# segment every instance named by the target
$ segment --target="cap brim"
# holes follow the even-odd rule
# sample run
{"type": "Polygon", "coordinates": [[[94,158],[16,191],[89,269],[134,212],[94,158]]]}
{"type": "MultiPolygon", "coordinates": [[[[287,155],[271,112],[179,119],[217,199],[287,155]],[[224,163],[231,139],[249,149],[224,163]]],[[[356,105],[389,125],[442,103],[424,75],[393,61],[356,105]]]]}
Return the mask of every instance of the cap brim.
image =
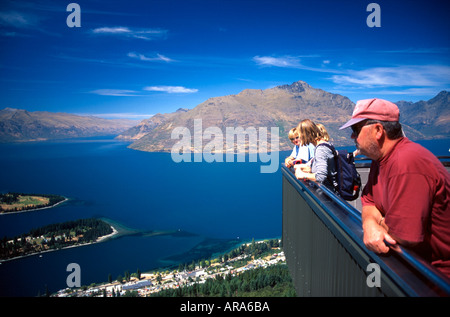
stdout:
{"type": "Polygon", "coordinates": [[[366,120],[366,118],[354,118],[350,120],[345,124],[341,127],[340,126],[340,130],[347,128],[364,120],[366,120]]]}

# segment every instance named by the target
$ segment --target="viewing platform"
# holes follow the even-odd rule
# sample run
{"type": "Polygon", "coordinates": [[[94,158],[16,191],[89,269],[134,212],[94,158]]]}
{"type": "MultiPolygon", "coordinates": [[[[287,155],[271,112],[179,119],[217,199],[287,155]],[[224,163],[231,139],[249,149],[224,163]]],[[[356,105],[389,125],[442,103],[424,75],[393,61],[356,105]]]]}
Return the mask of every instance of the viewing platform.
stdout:
{"type": "MultiPolygon", "coordinates": [[[[450,296],[450,280],[433,267],[411,251],[398,245],[385,255],[379,255],[367,249],[363,242],[363,233],[361,223],[361,199],[349,203],[335,195],[325,187],[310,181],[298,180],[290,169],[282,165],[282,241],[288,267],[299,297],[319,296],[410,297],[425,297],[450,296]]],[[[369,172],[370,162],[357,161],[356,165],[364,186],[367,181],[369,172]]],[[[450,157],[440,157],[441,161],[450,172],[450,157]]]]}

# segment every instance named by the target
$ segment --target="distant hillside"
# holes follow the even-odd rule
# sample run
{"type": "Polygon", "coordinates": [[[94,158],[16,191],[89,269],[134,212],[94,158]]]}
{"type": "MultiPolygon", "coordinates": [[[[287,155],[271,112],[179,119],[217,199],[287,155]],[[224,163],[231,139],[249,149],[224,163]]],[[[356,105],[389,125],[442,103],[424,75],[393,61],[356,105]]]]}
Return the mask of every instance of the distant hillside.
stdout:
{"type": "MultiPolygon", "coordinates": [[[[170,151],[173,145],[180,140],[171,140],[171,132],[176,127],[187,127],[193,136],[194,119],[202,119],[202,131],[209,127],[218,127],[225,136],[226,127],[241,127],[245,129],[249,127],[266,127],[270,133],[270,127],[279,127],[280,135],[280,150],[290,150],[292,146],[287,137],[288,131],[295,126],[303,119],[307,118],[324,124],[336,145],[341,146],[355,144],[350,138],[350,130],[338,130],[351,116],[355,104],[346,97],[314,88],[304,82],[300,81],[290,85],[286,85],[264,90],[247,89],[238,94],[211,98],[190,110],[185,109],[169,114],[159,114],[149,119],[143,121],[137,126],[118,136],[119,139],[135,140],[129,147],[138,150],[155,152],[162,151],[170,151]]],[[[416,103],[400,102],[401,119],[406,135],[412,139],[423,139],[437,137],[450,137],[449,127],[450,123],[448,92],[442,92],[430,101],[416,103]],[[428,126],[424,127],[425,121],[428,126]]]]}
{"type": "Polygon", "coordinates": [[[175,113],[161,114],[159,113],[155,115],[148,119],[142,120],[138,125],[134,126],[120,134],[119,138],[123,140],[137,140],[141,138],[150,132],[154,129],[173,117],[175,115],[188,111],[188,109],[179,108],[175,113]]]}
{"type": "Polygon", "coordinates": [[[111,120],[99,118],[91,116],[81,116],[64,113],[38,112],[29,112],[25,110],[7,108],[0,111],[0,142],[13,142],[34,141],[54,139],[85,137],[108,135],[116,135],[132,127],[137,122],[130,120],[111,120]]]}
{"type": "MultiPolygon", "coordinates": [[[[293,147],[287,136],[288,131],[295,126],[303,119],[307,118],[325,124],[334,144],[338,146],[353,145],[349,128],[342,131],[338,128],[350,118],[355,104],[346,97],[315,88],[300,80],[290,85],[284,85],[264,90],[248,89],[238,94],[211,98],[192,109],[180,109],[172,113],[154,115],[136,125],[136,121],[128,120],[111,120],[88,116],[79,116],[65,113],[33,112],[8,108],[0,110],[0,142],[14,142],[110,135],[118,135],[118,139],[132,141],[130,148],[138,150],[154,152],[168,152],[179,139],[171,140],[171,133],[175,127],[187,127],[194,136],[194,119],[202,119],[202,132],[209,127],[218,127],[225,138],[227,127],[255,128],[257,130],[262,127],[267,129],[269,146],[271,138],[270,127],[278,127],[280,134],[280,150],[289,150],[293,147]]],[[[397,102],[401,112],[401,122],[407,136],[411,139],[450,138],[450,97],[448,91],[442,91],[435,97],[427,101],[412,102],[402,101],[397,102]]],[[[212,140],[204,140],[204,145],[212,140]]],[[[248,151],[247,146],[242,150],[248,151]]]]}
{"type": "Polygon", "coordinates": [[[425,138],[436,137],[438,138],[443,137],[450,137],[450,93],[447,91],[442,91],[435,97],[427,101],[420,101],[415,103],[403,101],[400,101],[396,103],[399,107],[401,115],[400,119],[411,127],[423,134],[425,138]]]}

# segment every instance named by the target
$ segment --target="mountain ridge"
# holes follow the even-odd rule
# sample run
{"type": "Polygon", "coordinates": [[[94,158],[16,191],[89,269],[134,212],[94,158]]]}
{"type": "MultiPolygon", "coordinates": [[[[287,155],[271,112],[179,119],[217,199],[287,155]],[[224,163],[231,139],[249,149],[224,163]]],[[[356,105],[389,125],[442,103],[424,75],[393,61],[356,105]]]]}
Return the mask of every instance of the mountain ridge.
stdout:
{"type": "Polygon", "coordinates": [[[0,142],[23,142],[70,138],[87,137],[110,135],[117,135],[127,130],[135,125],[135,121],[120,119],[105,119],[92,116],[82,116],[60,112],[56,113],[43,111],[30,112],[26,110],[10,108],[6,108],[0,111],[0,142]]]}
{"type": "MultiPolygon", "coordinates": [[[[169,152],[177,140],[171,140],[171,131],[176,127],[187,127],[193,136],[194,118],[202,118],[202,128],[216,127],[225,133],[227,127],[257,128],[262,127],[278,127],[280,132],[280,150],[290,150],[292,146],[287,137],[288,131],[297,125],[300,120],[308,118],[325,125],[335,145],[339,146],[354,145],[348,129],[339,131],[339,127],[349,120],[355,105],[351,100],[342,95],[330,93],[324,90],[315,88],[303,81],[298,81],[288,85],[283,85],[263,90],[259,89],[246,89],[237,94],[210,98],[192,109],[179,113],[166,114],[163,122],[156,123],[152,118],[147,119],[147,123],[151,123],[144,134],[132,138],[133,142],[129,147],[133,149],[154,152],[169,152]]],[[[413,102],[398,102],[401,113],[401,122],[408,137],[413,140],[440,137],[450,137],[450,131],[446,127],[450,126],[450,114],[448,116],[449,92],[443,91],[429,101],[413,102]],[[445,115],[428,118],[430,125],[424,128],[424,121],[416,120],[427,113],[429,117],[442,111],[445,115]]],[[[119,135],[117,139],[127,139],[123,135],[119,135]]],[[[271,136],[269,132],[268,141],[271,136]]]]}
{"type": "Polygon", "coordinates": [[[400,109],[401,119],[405,121],[417,130],[425,135],[442,134],[450,135],[450,95],[448,91],[442,91],[428,101],[419,101],[415,103],[404,101],[400,101],[396,103],[400,109]]]}
{"type": "MultiPolygon", "coordinates": [[[[339,95],[334,95],[319,89],[314,89],[305,82],[300,81],[290,85],[279,86],[265,90],[255,89],[246,89],[237,94],[210,98],[192,109],[179,115],[173,115],[171,119],[156,127],[130,145],[130,148],[146,151],[169,151],[177,140],[172,140],[170,133],[174,127],[185,127],[192,131],[194,118],[202,118],[203,128],[216,127],[225,133],[227,127],[241,127],[245,129],[250,127],[259,128],[278,127],[280,132],[280,149],[286,149],[291,147],[287,134],[290,129],[298,124],[299,113],[314,120],[327,118],[326,122],[332,122],[336,126],[341,121],[348,118],[353,108],[353,103],[346,97],[339,95]],[[336,114],[329,115],[323,105],[325,101],[333,101],[339,111],[342,120],[336,120],[336,114]]],[[[269,131],[268,140],[272,137],[269,131]]],[[[117,137],[121,139],[122,135],[117,137]]]]}
{"type": "MultiPolygon", "coordinates": [[[[325,125],[335,146],[355,145],[348,129],[338,130],[351,116],[355,104],[347,97],[313,87],[303,81],[298,81],[288,85],[282,85],[266,89],[245,89],[237,94],[209,98],[192,109],[181,108],[171,113],[159,113],[138,123],[132,120],[104,119],[91,116],[80,116],[72,114],[47,112],[43,111],[30,112],[25,110],[10,108],[0,109],[0,142],[19,142],[108,135],[116,135],[117,139],[130,142],[129,147],[136,150],[155,152],[169,152],[178,141],[170,136],[175,127],[186,127],[194,136],[194,124],[196,119],[201,119],[203,131],[211,126],[217,128],[225,134],[228,127],[256,128],[267,128],[267,142],[271,140],[270,127],[279,127],[279,150],[289,150],[293,148],[287,136],[288,131],[297,125],[300,120],[308,118],[325,125]]],[[[400,120],[407,136],[412,140],[438,138],[450,138],[450,95],[448,91],[442,91],[428,101],[411,102],[407,101],[394,102],[399,106],[401,115],[400,120]]],[[[210,140],[203,140],[203,146],[210,140]]],[[[243,151],[248,151],[247,146],[243,151]]]]}

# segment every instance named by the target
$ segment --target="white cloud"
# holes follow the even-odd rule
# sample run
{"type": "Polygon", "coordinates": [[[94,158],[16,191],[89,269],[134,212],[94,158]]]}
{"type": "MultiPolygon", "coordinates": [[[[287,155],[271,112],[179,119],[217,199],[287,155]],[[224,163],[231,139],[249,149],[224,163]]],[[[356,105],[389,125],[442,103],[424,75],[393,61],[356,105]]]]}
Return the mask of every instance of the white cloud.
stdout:
{"type": "Polygon", "coordinates": [[[260,66],[271,67],[287,68],[306,71],[310,71],[314,73],[326,73],[330,74],[322,79],[330,81],[337,85],[331,90],[335,93],[339,93],[347,95],[359,96],[355,100],[362,99],[361,97],[368,94],[372,95],[429,97],[437,93],[442,90],[448,90],[450,85],[450,67],[444,64],[414,65],[401,65],[397,64],[393,66],[379,67],[374,67],[356,70],[351,68],[355,63],[351,63],[352,66],[345,68],[346,63],[336,63],[337,68],[328,67],[332,64],[330,59],[324,58],[320,55],[308,56],[284,56],[280,57],[266,56],[255,56],[252,60],[260,66]],[[303,64],[306,61],[310,63],[315,62],[321,66],[307,66],[303,64]]]}
{"type": "Polygon", "coordinates": [[[253,57],[253,61],[259,65],[262,66],[272,67],[289,68],[305,70],[316,72],[333,73],[342,73],[342,71],[340,70],[323,67],[331,62],[327,60],[323,61],[322,67],[313,67],[307,66],[301,63],[300,57],[311,58],[317,58],[317,55],[310,55],[308,56],[285,56],[281,57],[263,56],[257,56],[253,57]]]}
{"type": "Polygon", "coordinates": [[[33,16],[18,12],[12,11],[8,12],[0,12],[0,25],[18,28],[28,28],[33,26],[37,24],[37,19],[33,16]]]}
{"type": "Polygon", "coordinates": [[[331,77],[334,83],[342,85],[358,85],[368,87],[390,87],[413,86],[424,86],[429,87],[440,86],[444,84],[447,85],[450,77],[450,67],[446,66],[432,65],[424,65],[420,66],[407,66],[385,67],[372,68],[356,71],[350,70],[342,75],[335,75],[331,77]]]}
{"type": "Polygon", "coordinates": [[[378,94],[393,95],[400,95],[417,96],[432,95],[436,95],[439,93],[440,89],[438,89],[430,87],[431,88],[412,88],[401,90],[383,90],[377,91],[378,94]]]}
{"type": "Polygon", "coordinates": [[[102,34],[127,34],[132,33],[130,29],[125,27],[103,27],[101,28],[97,28],[92,31],[93,33],[102,34]]]}
{"type": "Polygon", "coordinates": [[[154,91],[172,93],[193,93],[198,92],[198,89],[191,89],[180,86],[148,86],[150,87],[145,87],[144,90],[149,91],[154,91]]]}
{"type": "Polygon", "coordinates": [[[110,35],[126,37],[133,38],[148,40],[152,40],[160,38],[164,38],[167,34],[167,30],[155,29],[132,29],[127,27],[123,27],[119,26],[120,27],[102,27],[91,30],[93,34],[104,35],[110,35]]]}
{"type": "Polygon", "coordinates": [[[296,68],[301,66],[300,61],[300,59],[295,57],[290,56],[280,57],[260,56],[256,56],[252,59],[258,64],[264,66],[286,67],[287,68],[296,68]]]}
{"type": "MultiPolygon", "coordinates": [[[[34,32],[42,33],[46,35],[55,36],[59,37],[62,35],[56,30],[48,30],[42,26],[44,20],[48,20],[48,16],[45,14],[39,14],[36,12],[31,13],[27,11],[28,12],[10,11],[4,11],[0,13],[0,27],[5,29],[0,31],[0,36],[15,37],[27,37],[31,36],[34,32]]],[[[26,7],[25,2],[15,1],[14,7],[17,3],[19,7],[26,7]]],[[[33,6],[33,11],[40,10],[40,6],[36,7],[33,6]]]]}
{"type": "Polygon", "coordinates": [[[92,91],[91,92],[91,93],[105,96],[138,96],[136,91],[130,90],[109,89],[108,89],[100,89],[92,91]]]}
{"type": "MultiPolygon", "coordinates": [[[[403,65],[388,67],[376,67],[359,70],[346,69],[342,68],[341,62],[338,69],[326,67],[331,64],[329,59],[323,59],[321,67],[315,67],[307,66],[301,63],[300,57],[288,56],[279,57],[263,56],[255,56],[253,59],[258,65],[265,66],[297,69],[306,70],[314,72],[328,73],[333,74],[328,79],[339,85],[356,88],[375,88],[388,87],[392,88],[397,87],[448,87],[450,76],[450,67],[443,65],[403,65]]],[[[304,57],[319,57],[317,56],[301,56],[304,57]]]]}
{"type": "Polygon", "coordinates": [[[145,114],[127,113],[103,113],[99,114],[90,114],[93,116],[109,119],[122,119],[141,120],[150,118],[154,115],[152,114],[145,114]]]}
{"type": "Polygon", "coordinates": [[[172,62],[173,60],[163,55],[159,54],[157,54],[158,59],[166,62],[172,62]]]}
{"type": "Polygon", "coordinates": [[[119,89],[99,89],[90,91],[90,93],[99,95],[104,96],[114,96],[121,97],[128,96],[135,97],[140,96],[144,96],[148,95],[144,91],[151,91],[171,93],[194,93],[198,92],[198,89],[193,89],[187,88],[180,86],[151,86],[147,87],[144,87],[142,91],[129,90],[119,89]]]}
{"type": "Polygon", "coordinates": [[[142,54],[134,53],[135,52],[131,52],[127,54],[128,57],[141,60],[142,61],[148,61],[152,62],[153,61],[157,61],[172,62],[173,60],[165,56],[160,54],[156,54],[156,57],[148,57],[142,54]]]}

